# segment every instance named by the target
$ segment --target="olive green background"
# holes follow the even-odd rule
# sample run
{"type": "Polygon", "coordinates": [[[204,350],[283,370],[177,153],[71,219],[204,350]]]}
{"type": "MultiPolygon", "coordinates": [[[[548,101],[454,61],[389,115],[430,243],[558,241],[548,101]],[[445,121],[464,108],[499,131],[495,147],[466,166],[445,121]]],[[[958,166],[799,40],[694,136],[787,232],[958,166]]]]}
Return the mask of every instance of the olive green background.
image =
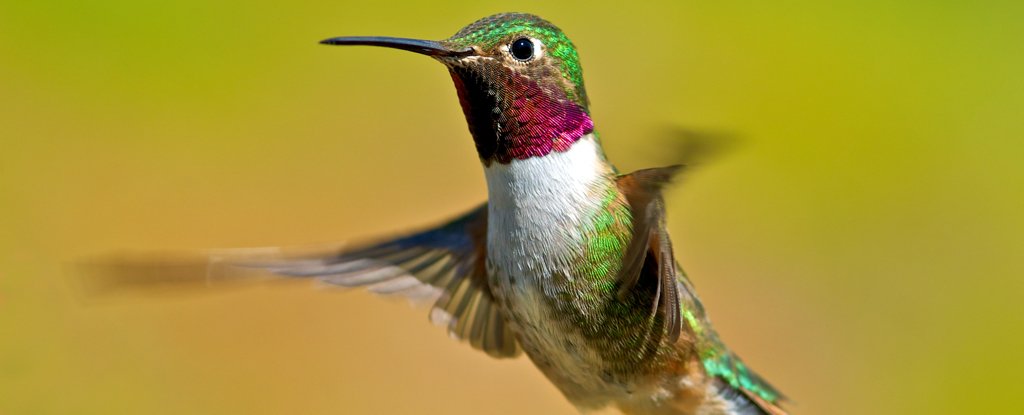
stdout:
{"type": "Polygon", "coordinates": [[[481,171],[447,72],[432,60],[400,51],[320,46],[317,40],[342,34],[444,38],[478,17],[505,10],[533,11],[564,28],[580,50],[595,121],[611,158],[625,171],[664,162],[654,131],[670,125],[727,132],[742,138],[734,150],[691,174],[667,195],[676,248],[723,337],[748,363],[791,397],[793,414],[950,414],[1019,412],[1024,368],[1023,168],[1024,139],[1024,3],[923,1],[641,2],[617,5],[554,2],[393,4],[334,1],[294,4],[258,0],[234,3],[189,1],[8,1],[0,8],[0,414],[466,414],[575,413],[526,358],[498,362],[453,341],[426,321],[426,310],[372,296],[296,283],[93,298],[75,287],[74,264],[93,255],[122,251],[196,251],[209,248],[318,244],[362,239],[428,225],[462,211],[486,197],[481,171]]]}

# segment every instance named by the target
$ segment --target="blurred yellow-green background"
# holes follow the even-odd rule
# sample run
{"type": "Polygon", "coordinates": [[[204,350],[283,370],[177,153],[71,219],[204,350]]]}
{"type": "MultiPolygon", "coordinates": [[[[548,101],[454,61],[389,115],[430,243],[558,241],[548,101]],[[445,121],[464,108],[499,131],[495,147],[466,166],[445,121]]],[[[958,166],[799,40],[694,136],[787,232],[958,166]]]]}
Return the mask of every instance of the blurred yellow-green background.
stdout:
{"type": "Polygon", "coordinates": [[[195,251],[210,248],[315,244],[367,238],[433,223],[474,205],[486,196],[481,171],[446,70],[429,59],[399,51],[319,46],[317,40],[342,34],[444,38],[476,18],[501,11],[532,11],[563,27],[580,50],[593,112],[610,157],[626,170],[649,166],[653,131],[671,125],[729,131],[743,137],[742,144],[670,191],[671,226],[680,256],[726,342],[791,398],[793,414],[941,414],[1020,413],[1024,376],[1024,264],[1024,168],[1024,24],[1024,2],[861,1],[562,3],[546,1],[392,4],[340,1],[313,2],[107,1],[0,2],[0,414],[350,414],[575,413],[527,360],[496,361],[451,340],[426,321],[426,310],[356,292],[321,290],[299,283],[98,299],[82,295],[66,272],[79,259],[116,251],[195,251]]]}

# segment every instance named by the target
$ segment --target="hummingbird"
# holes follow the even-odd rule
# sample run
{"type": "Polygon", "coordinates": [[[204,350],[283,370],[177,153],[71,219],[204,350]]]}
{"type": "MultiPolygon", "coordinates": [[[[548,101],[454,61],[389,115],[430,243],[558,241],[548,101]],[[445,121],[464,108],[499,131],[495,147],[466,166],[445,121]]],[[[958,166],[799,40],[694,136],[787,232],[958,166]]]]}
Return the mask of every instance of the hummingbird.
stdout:
{"type": "Polygon", "coordinates": [[[477,20],[443,41],[387,37],[334,37],[320,42],[329,45],[362,45],[400,49],[431,57],[449,70],[486,178],[488,201],[436,227],[360,247],[295,258],[254,261],[227,260],[228,265],[265,270],[285,277],[306,277],[345,287],[366,287],[370,292],[433,301],[429,320],[446,328],[450,335],[495,358],[514,358],[524,353],[581,413],[609,407],[634,415],[784,415],[783,396],[726,347],[713,328],[692,285],[675,258],[666,223],[666,210],[662,190],[683,167],[669,166],[620,174],[605,156],[591,116],[579,56],[571,40],[556,26],[532,14],[502,13],[477,20]]]}

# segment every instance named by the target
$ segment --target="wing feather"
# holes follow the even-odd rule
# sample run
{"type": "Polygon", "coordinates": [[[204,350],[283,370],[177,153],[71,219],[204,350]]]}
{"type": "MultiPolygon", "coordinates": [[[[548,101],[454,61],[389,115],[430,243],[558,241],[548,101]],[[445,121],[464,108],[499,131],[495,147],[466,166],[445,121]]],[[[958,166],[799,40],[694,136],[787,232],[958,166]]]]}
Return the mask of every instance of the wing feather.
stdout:
{"type": "Polygon", "coordinates": [[[673,342],[679,338],[681,327],[681,311],[679,307],[679,295],[677,287],[677,270],[670,240],[666,230],[664,205],[661,194],[661,189],[682,166],[667,167],[642,170],[620,177],[617,184],[629,203],[633,218],[633,232],[623,258],[623,264],[617,277],[618,294],[619,298],[625,298],[643,278],[654,278],[657,285],[656,293],[652,305],[652,310],[661,316],[663,334],[668,341],[673,342]],[[644,266],[648,257],[653,258],[656,265],[651,272],[644,266]]]}
{"type": "Polygon", "coordinates": [[[241,264],[250,267],[261,268],[283,276],[315,278],[333,285],[348,287],[365,286],[369,291],[383,295],[403,295],[415,300],[432,296],[436,298],[430,314],[430,321],[445,326],[452,337],[468,341],[474,347],[496,357],[515,357],[521,351],[488,286],[485,265],[486,251],[487,205],[484,204],[462,216],[435,228],[381,243],[333,254],[310,258],[241,264]]]}

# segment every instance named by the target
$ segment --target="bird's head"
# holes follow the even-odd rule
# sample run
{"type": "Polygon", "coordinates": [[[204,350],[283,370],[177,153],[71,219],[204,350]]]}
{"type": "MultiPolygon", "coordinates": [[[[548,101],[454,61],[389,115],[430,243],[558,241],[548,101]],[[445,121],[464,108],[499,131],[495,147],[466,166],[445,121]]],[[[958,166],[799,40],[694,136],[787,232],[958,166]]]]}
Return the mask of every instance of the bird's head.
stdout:
{"type": "Polygon", "coordinates": [[[366,45],[396,48],[431,56],[447,66],[457,89],[459,98],[482,162],[508,163],[513,160],[544,156],[554,151],[566,151],[576,140],[593,131],[579,58],[575,47],[562,31],[550,23],[534,15],[517,13],[504,13],[483,18],[465,27],[448,39],[436,41],[386,37],[341,37],[326,39],[320,43],[335,45],[366,45]]]}

